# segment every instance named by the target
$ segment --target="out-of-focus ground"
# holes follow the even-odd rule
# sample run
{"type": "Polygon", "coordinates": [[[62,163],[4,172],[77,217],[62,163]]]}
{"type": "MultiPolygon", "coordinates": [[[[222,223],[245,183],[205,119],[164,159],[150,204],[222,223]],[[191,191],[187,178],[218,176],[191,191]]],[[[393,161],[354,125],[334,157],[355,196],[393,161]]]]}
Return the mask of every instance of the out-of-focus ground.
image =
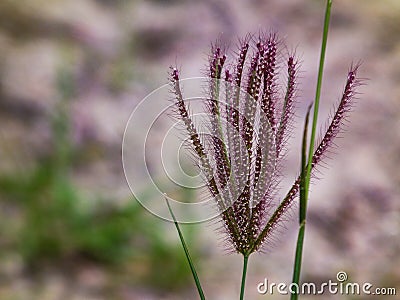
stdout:
{"type": "MultiPolygon", "coordinates": [[[[218,38],[234,51],[237,38],[249,32],[276,30],[285,40],[289,50],[296,49],[302,60],[301,97],[299,101],[299,125],[304,112],[314,95],[325,1],[300,0],[250,1],[208,1],[51,0],[0,1],[0,299],[131,299],[198,299],[172,225],[152,216],[132,200],[121,166],[121,145],[124,129],[130,113],[140,100],[153,90],[166,82],[168,66],[178,64],[184,76],[199,76],[204,68],[210,43],[218,38]]],[[[346,271],[351,282],[369,282],[378,287],[395,287],[400,294],[400,171],[400,0],[335,0],[333,9],[326,61],[321,109],[321,124],[340,95],[350,63],[361,61],[360,76],[368,79],[351,116],[347,131],[338,142],[337,153],[312,191],[309,207],[302,281],[320,283],[335,278],[338,271],[346,271]]],[[[196,260],[208,299],[238,299],[242,258],[224,252],[213,232],[213,226],[198,224],[184,228],[196,260]]],[[[267,278],[273,282],[290,282],[296,234],[295,216],[293,222],[268,254],[251,256],[247,286],[247,299],[288,299],[279,295],[257,295],[257,284],[267,278]]],[[[294,132],[293,149],[288,155],[287,178],[283,183],[283,193],[300,168],[298,155],[300,127],[294,132]]],[[[367,296],[325,295],[317,299],[363,299],[367,296]]],[[[368,299],[395,299],[399,296],[369,296],[368,299]]]]}

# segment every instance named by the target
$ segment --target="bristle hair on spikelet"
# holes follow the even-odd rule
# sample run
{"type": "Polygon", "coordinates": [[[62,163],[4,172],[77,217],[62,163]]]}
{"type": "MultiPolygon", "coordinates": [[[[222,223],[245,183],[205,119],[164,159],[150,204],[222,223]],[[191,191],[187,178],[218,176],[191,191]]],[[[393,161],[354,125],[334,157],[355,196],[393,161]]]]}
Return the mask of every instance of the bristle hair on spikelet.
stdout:
{"type": "Polygon", "coordinates": [[[342,96],[337,106],[329,124],[317,147],[313,156],[313,165],[318,165],[325,158],[327,154],[334,144],[334,140],[342,130],[348,116],[352,108],[357,94],[356,89],[358,86],[362,84],[362,80],[357,77],[357,72],[360,65],[351,66],[347,76],[347,79],[342,96]]]}

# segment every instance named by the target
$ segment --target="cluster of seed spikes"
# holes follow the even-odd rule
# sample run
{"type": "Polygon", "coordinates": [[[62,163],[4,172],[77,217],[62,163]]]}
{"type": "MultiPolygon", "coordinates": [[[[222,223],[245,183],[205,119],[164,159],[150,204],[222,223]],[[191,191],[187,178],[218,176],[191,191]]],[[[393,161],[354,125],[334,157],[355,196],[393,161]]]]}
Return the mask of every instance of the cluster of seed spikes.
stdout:
{"type": "MultiPolygon", "coordinates": [[[[261,34],[258,38],[248,37],[240,42],[237,60],[228,65],[225,61],[227,57],[220,46],[212,47],[207,73],[208,82],[203,102],[208,116],[207,123],[208,134],[204,135],[196,127],[192,116],[182,94],[178,69],[172,68],[170,76],[172,90],[174,94],[174,105],[177,118],[183,122],[187,136],[192,144],[192,149],[207,184],[208,189],[214,199],[220,212],[224,229],[227,233],[227,241],[232,250],[247,256],[256,251],[262,251],[265,247],[266,242],[285,219],[299,192],[300,178],[297,179],[282,201],[276,199],[278,186],[282,176],[280,171],[286,150],[286,144],[291,132],[295,108],[298,77],[298,61],[294,56],[289,54],[285,61],[279,53],[280,43],[276,34],[261,34]],[[282,88],[278,83],[278,69],[285,69],[286,84],[282,88]]],[[[349,72],[344,92],[327,128],[318,145],[313,156],[312,169],[318,166],[332,147],[333,141],[341,130],[356,95],[355,89],[361,82],[356,76],[357,67],[352,67],[349,72]]]]}

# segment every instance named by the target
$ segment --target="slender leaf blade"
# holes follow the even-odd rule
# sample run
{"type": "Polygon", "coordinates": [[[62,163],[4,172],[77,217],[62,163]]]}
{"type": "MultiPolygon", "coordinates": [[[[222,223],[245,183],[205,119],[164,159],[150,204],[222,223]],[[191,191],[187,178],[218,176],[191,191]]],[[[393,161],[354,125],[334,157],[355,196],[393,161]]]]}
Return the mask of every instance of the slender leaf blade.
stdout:
{"type": "Polygon", "coordinates": [[[180,241],[184,250],[186,257],[192,273],[198,292],[201,300],[205,300],[205,298],[203,290],[198,276],[192,259],[190,255],[189,250],[183,236],[178,223],[170,205],[169,201],[167,197],[165,197],[166,202],[170,213],[172,217],[179,236],[180,241]]]}

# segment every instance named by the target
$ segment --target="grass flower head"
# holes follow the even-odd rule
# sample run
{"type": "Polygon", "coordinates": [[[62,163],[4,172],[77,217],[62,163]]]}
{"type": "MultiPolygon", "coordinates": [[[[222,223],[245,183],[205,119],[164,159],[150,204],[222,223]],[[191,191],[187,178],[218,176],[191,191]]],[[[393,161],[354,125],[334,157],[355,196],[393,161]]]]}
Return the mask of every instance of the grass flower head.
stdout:
{"type": "MultiPolygon", "coordinates": [[[[228,62],[227,55],[219,44],[212,46],[207,71],[208,84],[202,101],[207,117],[205,126],[209,134],[203,134],[195,123],[181,89],[179,71],[175,68],[171,69],[170,80],[174,98],[175,115],[184,124],[185,132],[191,143],[193,152],[210,194],[214,199],[220,214],[229,249],[248,257],[251,253],[268,248],[268,240],[287,218],[289,212],[299,193],[300,178],[297,178],[283,200],[277,197],[282,175],[281,169],[287,152],[288,140],[291,135],[296,107],[299,75],[299,62],[294,54],[282,55],[282,43],[274,32],[253,37],[249,35],[240,42],[235,61],[228,62]],[[286,82],[283,86],[279,84],[279,78],[286,78],[286,82]]],[[[350,68],[342,96],[325,132],[316,146],[312,161],[312,175],[333,147],[334,140],[342,130],[344,122],[351,108],[356,95],[356,87],[360,84],[356,66],[350,68]]]]}

